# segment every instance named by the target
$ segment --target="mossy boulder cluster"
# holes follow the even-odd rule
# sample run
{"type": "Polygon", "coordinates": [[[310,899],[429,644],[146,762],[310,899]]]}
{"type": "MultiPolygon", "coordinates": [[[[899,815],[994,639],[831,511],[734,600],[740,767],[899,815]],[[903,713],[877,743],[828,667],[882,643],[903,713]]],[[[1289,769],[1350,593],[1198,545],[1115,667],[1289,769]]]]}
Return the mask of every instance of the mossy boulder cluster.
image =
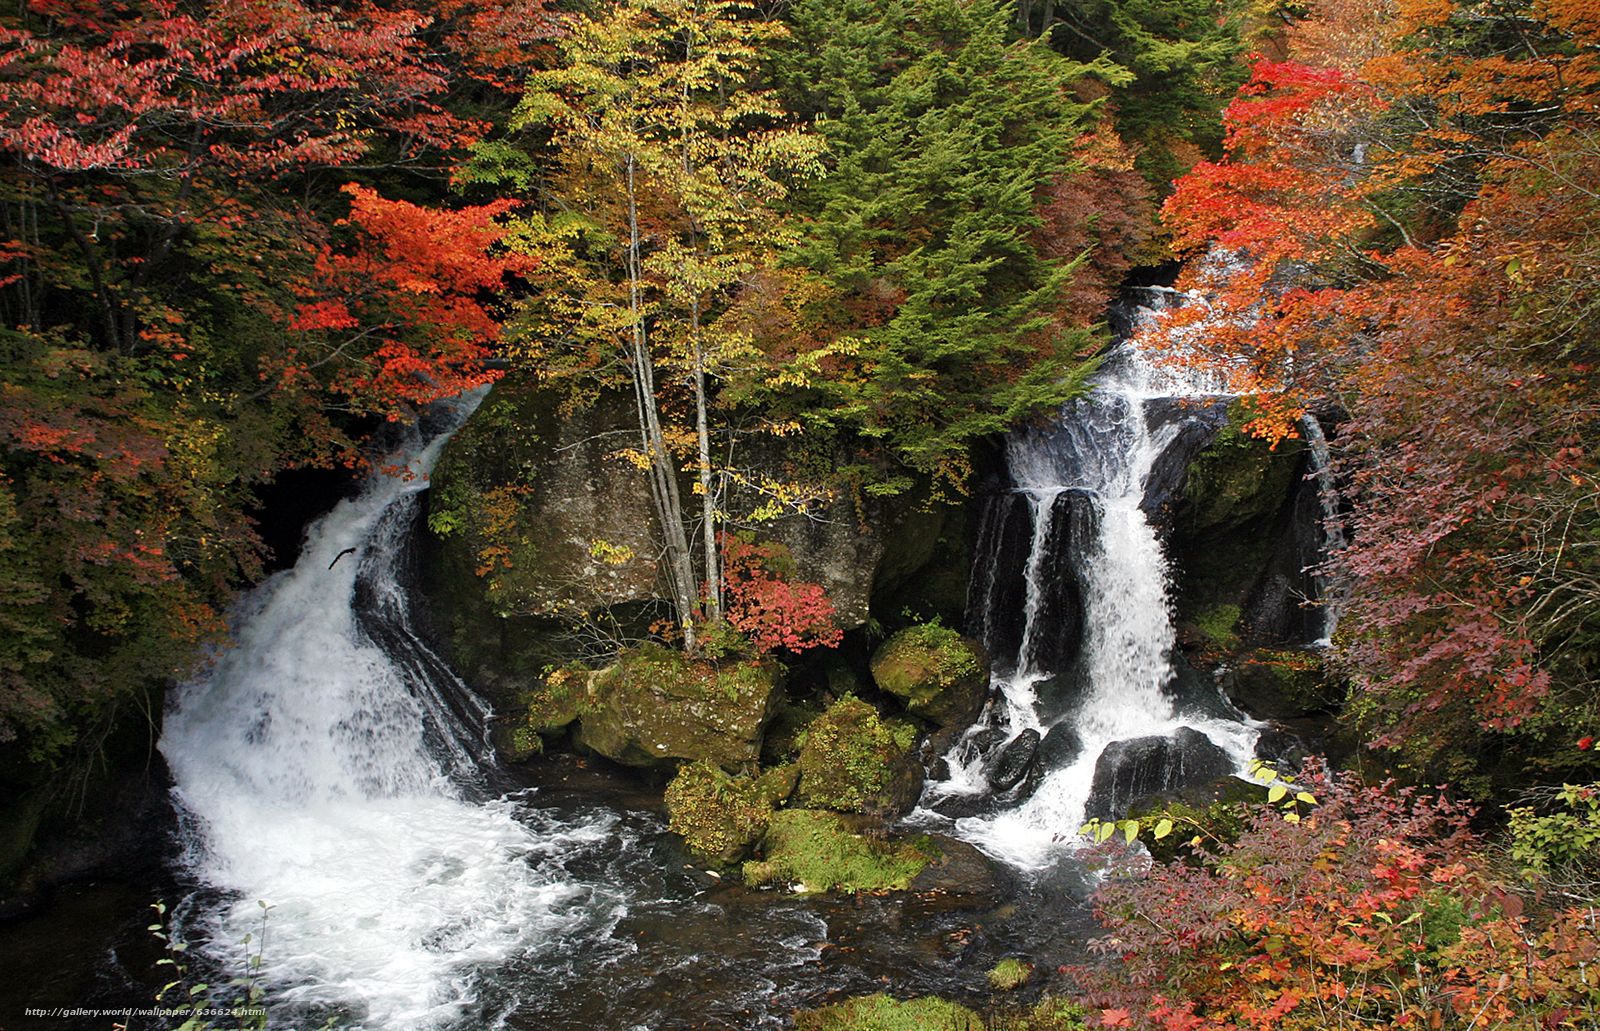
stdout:
{"type": "Polygon", "coordinates": [[[615,663],[588,678],[576,739],[579,746],[619,763],[636,767],[669,769],[682,762],[708,761],[729,770],[758,763],[764,730],[781,702],[780,668],[773,662],[729,659],[713,664],[658,645],[644,645],[622,653],[615,663]]]}
{"type": "Polygon", "coordinates": [[[763,860],[744,864],[744,875],[751,884],[802,884],[810,891],[903,889],[940,853],[933,848],[888,839],[883,818],[904,811],[920,792],[921,768],[913,753],[918,731],[909,722],[886,719],[866,701],[847,695],[810,719],[794,736],[799,758],[758,773],[731,773],[706,760],[682,766],[666,791],[670,825],[699,860],[725,868],[758,851],[763,860]],[[779,808],[792,799],[797,808],[779,808]]]}
{"type": "Polygon", "coordinates": [[[901,699],[910,713],[941,727],[966,726],[977,718],[989,686],[989,659],[979,643],[937,623],[907,627],[891,637],[874,653],[870,668],[877,687],[901,699]]]}

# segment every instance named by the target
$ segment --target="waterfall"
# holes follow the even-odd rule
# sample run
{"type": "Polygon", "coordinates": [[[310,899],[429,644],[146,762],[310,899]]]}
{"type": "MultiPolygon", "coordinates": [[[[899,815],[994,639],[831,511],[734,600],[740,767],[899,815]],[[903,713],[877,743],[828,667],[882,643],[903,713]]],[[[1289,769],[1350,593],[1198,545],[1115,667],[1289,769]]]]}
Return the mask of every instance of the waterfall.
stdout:
{"type": "Polygon", "coordinates": [[[913,821],[945,826],[990,854],[1022,869],[1044,868],[1077,846],[1101,753],[1114,742],[1174,733],[1187,726],[1205,735],[1241,773],[1253,754],[1257,730],[1214,698],[1202,705],[1175,696],[1172,656],[1175,644],[1167,564],[1158,533],[1146,510],[1150,472],[1194,414],[1152,419],[1152,403],[1174,396],[1214,397],[1219,385],[1184,381],[1150,364],[1131,341],[1120,346],[1093,380],[1091,392],[1068,405],[1056,426],[1013,433],[1006,454],[1014,495],[1026,498],[1033,525],[1023,569],[1022,630],[1006,636],[1007,615],[992,608],[1016,603],[1016,592],[1005,588],[1004,525],[1015,520],[1010,496],[999,497],[986,513],[979,537],[980,557],[968,621],[997,659],[992,710],[945,756],[949,776],[931,781],[913,821]],[[1003,743],[1030,729],[1042,734],[1042,780],[994,798],[987,778],[1003,743]],[[1082,634],[1075,656],[1064,648],[1047,657],[1033,642],[1060,629],[1042,600],[1074,579],[1082,601],[1082,634]],[[1079,513],[1063,512],[1063,498],[1086,500],[1079,513]],[[1071,518],[1076,533],[1060,532],[1062,518],[1071,518]]]}
{"type": "Polygon", "coordinates": [[[441,406],[409,439],[357,496],[343,501],[310,528],[297,566],[270,578],[244,599],[235,618],[232,642],[208,669],[174,691],[160,745],[173,773],[187,870],[207,889],[195,930],[218,961],[240,973],[257,950],[274,1004],[340,1013],[346,1027],[433,1027],[463,1018],[474,1004],[480,972],[562,938],[560,931],[621,903],[560,874],[559,852],[612,833],[604,818],[534,831],[514,800],[485,798],[481,768],[487,711],[415,633],[401,577],[404,551],[429,471],[445,443],[481,400],[482,390],[441,406]],[[260,924],[267,903],[266,943],[237,944],[260,924]]]}
{"type": "MultiPolygon", "coordinates": [[[[1315,477],[1320,511],[1321,550],[1325,559],[1338,554],[1346,545],[1342,519],[1339,509],[1339,494],[1333,471],[1329,445],[1317,417],[1308,413],[1301,418],[1302,432],[1307,442],[1310,459],[1310,475],[1315,477]]],[[[1331,648],[1339,617],[1339,600],[1333,586],[1319,564],[1314,573],[1322,617],[1322,632],[1314,647],[1331,648]]]]}

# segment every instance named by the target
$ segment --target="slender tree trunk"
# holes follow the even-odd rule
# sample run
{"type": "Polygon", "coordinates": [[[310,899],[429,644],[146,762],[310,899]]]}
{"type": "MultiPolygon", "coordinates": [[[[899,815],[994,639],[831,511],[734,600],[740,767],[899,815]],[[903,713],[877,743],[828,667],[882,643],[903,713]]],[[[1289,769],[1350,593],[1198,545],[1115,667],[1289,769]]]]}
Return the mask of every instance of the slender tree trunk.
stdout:
{"type": "MultiPolygon", "coordinates": [[[[717,546],[717,507],[710,448],[706,364],[701,332],[701,302],[697,291],[691,304],[690,332],[693,354],[693,385],[696,408],[696,424],[698,451],[698,479],[701,497],[706,617],[709,622],[720,622],[722,591],[719,550],[717,546]]],[[[685,76],[680,90],[680,117],[683,132],[682,169],[686,181],[694,175],[691,142],[689,81],[685,76]]],[[[694,29],[692,25],[685,43],[685,62],[691,62],[694,57],[694,29]]],[[[690,220],[691,253],[699,240],[692,216],[690,220]]],[[[692,12],[698,19],[699,9],[696,4],[692,12]]]]}
{"type": "Polygon", "coordinates": [[[630,153],[625,161],[629,232],[627,267],[632,335],[633,376],[643,445],[647,452],[652,498],[661,523],[668,582],[683,633],[686,650],[696,647],[696,583],[676,475],[661,427],[655,392],[654,372],[643,315],[641,247],[637,207],[635,158],[630,153]]]}
{"type": "Polygon", "coordinates": [[[692,307],[691,332],[693,336],[694,378],[698,447],[698,469],[702,500],[704,561],[707,601],[707,619],[714,622],[721,619],[721,593],[720,555],[717,545],[717,501],[714,486],[710,444],[704,349],[700,336],[700,305],[697,297],[692,307]]]}

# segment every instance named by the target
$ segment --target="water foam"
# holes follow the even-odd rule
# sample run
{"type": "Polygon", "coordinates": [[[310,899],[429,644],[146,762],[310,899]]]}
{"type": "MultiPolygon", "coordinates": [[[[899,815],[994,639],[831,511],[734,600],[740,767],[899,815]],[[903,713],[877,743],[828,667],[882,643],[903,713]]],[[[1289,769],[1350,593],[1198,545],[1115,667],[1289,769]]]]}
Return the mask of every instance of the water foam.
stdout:
{"type": "MultiPolygon", "coordinates": [[[[1040,667],[1028,643],[1039,633],[1041,584],[1054,557],[1044,553],[1056,496],[1073,489],[1092,497],[1098,517],[1097,538],[1082,567],[1086,615],[1086,692],[1078,706],[1061,719],[1077,731],[1084,748],[1070,764],[1047,771],[1035,790],[1016,806],[955,820],[953,832],[993,856],[1021,869],[1043,869],[1077,847],[1098,756],[1111,741],[1170,734],[1184,725],[1200,731],[1232,758],[1241,773],[1248,767],[1259,728],[1253,723],[1180,712],[1164,689],[1171,679],[1174,632],[1167,562],[1157,532],[1142,507],[1150,470],[1179,430],[1175,420],[1152,433],[1144,402],[1157,397],[1208,395],[1216,383],[1186,380],[1152,364],[1130,343],[1095,377],[1092,392],[1068,405],[1058,426],[1015,433],[1008,443],[1008,463],[1015,486],[1030,499],[1035,529],[1027,562],[1023,641],[1015,670],[998,670],[994,682],[1002,726],[1010,737],[1026,729],[1049,730],[1040,712],[1036,686],[1062,671],[1040,667]]],[[[947,754],[948,778],[930,784],[914,822],[942,823],[932,808],[953,797],[982,795],[989,791],[985,773],[993,754],[973,745],[976,728],[947,754]]]]}
{"type": "Polygon", "coordinates": [[[275,1002],[335,1009],[357,1027],[408,1028],[445,1025],[471,1014],[480,972],[563,938],[566,931],[622,904],[564,876],[554,857],[576,844],[610,838],[606,817],[535,832],[519,816],[517,802],[475,799],[485,711],[459,683],[440,684],[450,674],[411,629],[398,571],[420,492],[450,432],[466,418],[480,395],[457,400],[444,432],[414,440],[392,460],[405,473],[381,473],[311,527],[297,566],[266,581],[241,604],[231,645],[208,670],[177,689],[170,703],[160,746],[172,770],[185,838],[185,863],[195,876],[227,899],[199,921],[217,956],[236,970],[259,949],[264,979],[275,1002]],[[258,900],[269,904],[266,942],[238,945],[262,920],[258,900]]]}

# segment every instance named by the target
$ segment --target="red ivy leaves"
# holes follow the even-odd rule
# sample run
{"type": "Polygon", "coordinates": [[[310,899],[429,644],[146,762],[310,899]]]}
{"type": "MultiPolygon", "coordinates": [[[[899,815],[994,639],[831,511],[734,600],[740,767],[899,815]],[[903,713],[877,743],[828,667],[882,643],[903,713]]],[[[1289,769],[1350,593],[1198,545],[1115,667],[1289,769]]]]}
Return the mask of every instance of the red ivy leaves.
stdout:
{"type": "Polygon", "coordinates": [[[791,563],[786,549],[776,544],[758,545],[733,534],[722,536],[724,579],[725,615],[729,624],[744,634],[759,653],[769,653],[782,649],[795,653],[815,647],[837,647],[844,635],[835,621],[835,608],[820,584],[789,581],[780,570],[791,563]]]}

